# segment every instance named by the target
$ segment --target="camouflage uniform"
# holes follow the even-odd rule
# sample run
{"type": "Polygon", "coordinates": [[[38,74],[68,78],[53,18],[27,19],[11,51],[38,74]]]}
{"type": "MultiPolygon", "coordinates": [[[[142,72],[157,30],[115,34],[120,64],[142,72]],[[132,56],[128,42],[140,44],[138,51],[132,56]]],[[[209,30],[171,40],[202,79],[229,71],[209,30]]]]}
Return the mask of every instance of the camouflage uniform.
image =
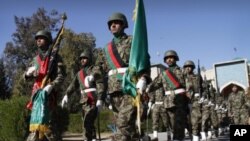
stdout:
{"type": "MultiPolygon", "coordinates": [[[[187,112],[187,98],[185,94],[185,83],[184,76],[180,68],[177,64],[174,63],[173,65],[169,66],[170,67],[164,71],[168,71],[175,76],[172,77],[175,77],[179,83],[180,84],[178,88],[174,88],[173,85],[170,85],[168,80],[167,82],[166,77],[164,74],[165,72],[161,73],[158,77],[155,78],[151,84],[149,84],[148,89],[147,87],[149,93],[150,92],[157,90],[159,88],[163,87],[165,92],[164,105],[166,109],[167,107],[167,113],[170,118],[170,122],[171,126],[170,126],[173,132],[173,139],[178,140],[182,140],[184,137],[184,132],[186,120],[187,112]]],[[[179,59],[176,52],[171,50],[170,50],[165,53],[164,61],[169,57],[173,56],[178,61],[179,59]]]]}
{"type": "Polygon", "coordinates": [[[206,98],[202,104],[202,132],[207,132],[208,130],[208,134],[207,138],[209,139],[212,138],[212,134],[213,136],[214,134],[213,138],[214,137],[217,137],[218,121],[217,112],[216,114],[215,107],[215,94],[212,90],[211,92],[212,89],[209,89],[210,85],[208,83],[210,82],[204,82],[206,86],[204,88],[205,90],[203,94],[206,98]]]}
{"type": "MultiPolygon", "coordinates": [[[[69,96],[75,91],[80,89],[81,98],[80,99],[80,103],[82,106],[82,110],[83,130],[83,136],[84,140],[86,139],[89,141],[93,140],[91,139],[96,139],[96,130],[94,124],[97,117],[98,111],[98,107],[97,109],[96,104],[97,100],[104,100],[105,92],[104,94],[103,74],[101,67],[97,66],[90,65],[86,65],[79,71],[78,72],[69,86],[66,91],[66,95],[69,96]],[[84,81],[86,77],[91,75],[94,77],[94,81],[89,84],[89,87],[87,87],[84,81]]],[[[80,58],[86,56],[82,55],[81,54],[80,58]]],[[[90,57],[89,55],[88,58],[90,57]]]]}
{"type": "MultiPolygon", "coordinates": [[[[65,77],[65,70],[63,64],[62,57],[58,54],[57,53],[54,57],[55,65],[53,69],[49,78],[49,83],[44,86],[45,89],[48,85],[51,85],[52,89],[52,90],[49,94],[48,99],[49,111],[50,115],[49,120],[49,126],[51,131],[47,131],[49,132],[44,134],[49,140],[52,136],[53,133],[54,137],[54,140],[61,140],[61,130],[57,128],[59,124],[57,119],[59,115],[56,110],[57,106],[57,103],[58,93],[63,82],[65,77]]],[[[38,53],[33,59],[31,63],[29,68],[34,67],[37,69],[30,75],[27,75],[28,69],[24,75],[25,80],[30,81],[28,80],[33,80],[35,79],[36,81],[33,86],[32,92],[32,96],[35,94],[40,87],[39,85],[44,78],[47,73],[44,70],[46,59],[48,59],[48,53],[50,45],[52,42],[52,37],[50,32],[45,30],[39,30],[34,38],[39,41],[39,37],[43,37],[49,43],[48,46],[46,46],[38,47],[38,53]]],[[[31,138],[32,134],[32,132],[27,139],[27,141],[31,141],[35,138],[31,138]]],[[[31,105],[27,105],[27,108],[31,108],[31,105]]],[[[53,50],[51,54],[54,54],[53,50]]]]}
{"type": "MultiPolygon", "coordinates": [[[[106,45],[101,53],[98,56],[96,63],[101,64],[105,73],[108,78],[108,82],[107,93],[110,97],[110,101],[112,106],[112,109],[116,116],[116,124],[118,131],[113,139],[123,141],[133,140],[132,139],[136,134],[136,114],[137,116],[136,106],[132,103],[134,103],[134,97],[128,94],[123,94],[122,81],[122,76],[125,72],[129,64],[130,53],[132,40],[132,36],[129,36],[123,32],[118,35],[115,35],[111,42],[106,45]],[[119,60],[120,66],[119,68],[114,67],[110,62],[112,58],[111,53],[114,53],[114,57],[119,60]],[[108,49],[110,43],[116,53],[113,52],[108,49]]],[[[122,13],[114,13],[109,19],[108,24],[109,30],[112,25],[111,25],[113,21],[118,21],[122,23],[124,27],[122,28],[127,28],[128,26],[126,18],[122,13]]]]}
{"type": "Polygon", "coordinates": [[[164,98],[165,98],[164,94],[164,90],[163,88],[159,88],[159,89],[155,91],[155,94],[150,94],[151,98],[150,96],[150,102],[152,102],[153,103],[151,115],[152,115],[152,127],[153,131],[159,131],[159,125],[161,119],[164,126],[167,130],[168,132],[170,129],[170,124],[169,117],[168,117],[166,108],[164,106],[164,98]]]}
{"type": "Polygon", "coordinates": [[[199,102],[200,98],[199,89],[199,76],[192,73],[190,74],[185,75],[186,86],[187,92],[189,96],[192,99],[190,99],[192,107],[191,110],[191,117],[192,133],[193,135],[198,136],[200,131],[201,121],[201,104],[199,102]]]}
{"type": "Polygon", "coordinates": [[[250,102],[249,104],[249,99],[248,95],[247,95],[243,93],[244,97],[243,95],[244,101],[243,99],[244,103],[240,112],[240,116],[241,122],[239,123],[245,125],[248,124],[249,110],[249,106],[250,102]]]}
{"type": "MultiPolygon", "coordinates": [[[[243,119],[241,119],[241,112],[243,108],[243,106],[245,103],[245,97],[243,92],[237,90],[237,92],[231,92],[229,96],[228,101],[229,114],[233,119],[234,124],[239,124],[243,123],[243,119]]],[[[237,87],[236,85],[235,87],[237,87]]]]}

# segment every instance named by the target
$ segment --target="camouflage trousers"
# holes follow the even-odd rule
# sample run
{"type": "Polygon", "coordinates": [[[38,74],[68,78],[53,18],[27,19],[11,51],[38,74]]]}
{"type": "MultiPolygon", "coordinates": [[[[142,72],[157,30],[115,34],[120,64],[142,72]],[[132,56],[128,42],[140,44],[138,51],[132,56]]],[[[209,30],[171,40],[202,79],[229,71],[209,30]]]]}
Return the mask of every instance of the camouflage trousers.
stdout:
{"type": "Polygon", "coordinates": [[[232,124],[240,124],[241,122],[241,114],[240,109],[232,109],[232,112],[230,113],[233,113],[233,118],[232,116],[233,122],[232,124]]]}
{"type": "Polygon", "coordinates": [[[200,107],[192,107],[191,116],[192,133],[194,135],[198,136],[200,132],[201,122],[202,117],[201,114],[200,107]]]}
{"type": "Polygon", "coordinates": [[[84,140],[92,141],[90,140],[95,139],[96,139],[96,129],[94,124],[98,114],[98,110],[96,106],[94,105],[87,105],[87,104],[82,106],[82,115],[83,127],[82,125],[83,129],[83,136],[84,140]]]}
{"type": "Polygon", "coordinates": [[[163,104],[154,104],[154,107],[153,107],[151,115],[152,115],[152,121],[153,125],[152,125],[153,127],[151,128],[155,131],[159,131],[159,124],[161,119],[164,126],[166,129],[170,129],[170,123],[166,108],[165,108],[163,104]]]}
{"type": "Polygon", "coordinates": [[[171,108],[167,108],[167,114],[170,118],[170,126],[172,130],[173,134],[173,139],[178,140],[183,140],[185,136],[185,128],[186,124],[187,114],[186,108],[182,107],[175,107],[171,108]]]}
{"type": "Polygon", "coordinates": [[[121,92],[117,92],[110,95],[110,101],[112,105],[113,112],[115,112],[116,118],[116,125],[118,129],[116,135],[114,136],[114,140],[119,141],[130,141],[136,134],[136,117],[137,113],[136,108],[133,104],[133,102],[134,98],[132,96],[124,94],[121,92]]]}
{"type": "Polygon", "coordinates": [[[218,120],[217,113],[213,110],[204,110],[206,111],[202,111],[202,132],[205,132],[212,128],[213,127],[216,131],[218,128],[218,120]]]}

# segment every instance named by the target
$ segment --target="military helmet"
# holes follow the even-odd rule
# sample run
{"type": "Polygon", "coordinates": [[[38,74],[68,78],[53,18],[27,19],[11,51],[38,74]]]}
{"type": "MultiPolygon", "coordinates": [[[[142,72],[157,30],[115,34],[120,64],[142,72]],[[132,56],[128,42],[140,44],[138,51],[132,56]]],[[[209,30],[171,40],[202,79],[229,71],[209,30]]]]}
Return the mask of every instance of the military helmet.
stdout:
{"type": "Polygon", "coordinates": [[[46,30],[41,30],[37,32],[35,36],[35,40],[36,39],[39,37],[44,37],[49,41],[47,42],[52,43],[52,37],[51,32],[50,32],[46,30]]]}
{"type": "Polygon", "coordinates": [[[83,58],[87,58],[90,59],[90,54],[86,51],[85,51],[81,53],[79,59],[83,58]]]}
{"type": "Polygon", "coordinates": [[[108,22],[108,28],[110,28],[111,22],[116,20],[121,21],[123,22],[124,26],[124,28],[128,28],[128,24],[126,16],[124,14],[117,12],[118,13],[113,13],[109,18],[107,24],[108,22]]]}
{"type": "Polygon", "coordinates": [[[183,67],[186,68],[184,67],[190,66],[194,69],[195,69],[195,65],[193,61],[189,60],[185,62],[183,67]]]}
{"type": "Polygon", "coordinates": [[[166,58],[171,56],[175,57],[176,61],[179,61],[179,58],[177,53],[175,53],[177,52],[173,50],[169,50],[165,52],[164,56],[163,60],[164,58],[164,62],[166,58]]]}

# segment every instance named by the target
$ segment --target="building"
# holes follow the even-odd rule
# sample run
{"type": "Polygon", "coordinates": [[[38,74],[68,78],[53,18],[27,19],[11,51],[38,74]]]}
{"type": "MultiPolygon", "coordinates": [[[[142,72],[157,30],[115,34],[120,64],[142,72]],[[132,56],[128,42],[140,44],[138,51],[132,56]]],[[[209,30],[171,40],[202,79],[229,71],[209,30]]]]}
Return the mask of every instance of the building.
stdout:
{"type": "Polygon", "coordinates": [[[203,78],[206,77],[207,80],[211,80],[212,84],[217,90],[218,91],[225,96],[227,96],[231,91],[231,89],[232,85],[236,85],[240,88],[238,89],[242,90],[242,91],[249,87],[250,82],[249,81],[250,74],[249,70],[250,66],[247,60],[248,59],[235,59],[235,60],[218,63],[216,63],[214,64],[212,69],[204,71],[201,73],[203,78]]]}

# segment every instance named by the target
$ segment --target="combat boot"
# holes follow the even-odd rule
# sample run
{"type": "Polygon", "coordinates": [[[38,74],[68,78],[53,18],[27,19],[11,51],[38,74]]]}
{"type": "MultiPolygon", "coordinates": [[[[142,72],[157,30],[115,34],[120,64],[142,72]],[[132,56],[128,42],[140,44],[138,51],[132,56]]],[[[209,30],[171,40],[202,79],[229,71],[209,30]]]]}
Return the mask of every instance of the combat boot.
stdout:
{"type": "Polygon", "coordinates": [[[207,137],[206,139],[206,133],[204,132],[200,132],[201,136],[201,141],[206,141],[207,137]]]}
{"type": "Polygon", "coordinates": [[[152,137],[151,141],[158,141],[158,132],[157,131],[153,131],[153,139],[152,137]]]}
{"type": "Polygon", "coordinates": [[[30,136],[28,136],[26,141],[36,141],[38,138],[38,136],[36,132],[33,132],[28,135],[30,136]]]}
{"type": "Polygon", "coordinates": [[[193,135],[193,136],[192,139],[193,137],[192,141],[199,141],[199,136],[193,135]]]}
{"type": "Polygon", "coordinates": [[[212,132],[210,131],[208,131],[207,135],[207,139],[212,139],[212,132]]]}

